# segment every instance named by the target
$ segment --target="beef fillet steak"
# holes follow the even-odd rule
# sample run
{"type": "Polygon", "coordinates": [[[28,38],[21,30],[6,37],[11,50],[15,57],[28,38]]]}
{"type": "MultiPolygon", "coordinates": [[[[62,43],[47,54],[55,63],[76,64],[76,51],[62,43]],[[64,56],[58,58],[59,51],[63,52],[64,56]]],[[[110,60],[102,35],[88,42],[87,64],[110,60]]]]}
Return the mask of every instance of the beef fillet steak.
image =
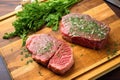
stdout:
{"type": "Polygon", "coordinates": [[[49,68],[56,73],[63,74],[71,68],[74,63],[72,51],[69,45],[63,42],[59,49],[58,50],[55,54],[50,60],[48,65],[48,69],[49,68]]]}
{"type": "Polygon", "coordinates": [[[48,66],[48,68],[52,70],[54,72],[59,74],[63,74],[71,68],[74,62],[73,58],[73,54],[71,49],[69,45],[62,41],[57,39],[49,34],[38,34],[31,36],[27,39],[26,44],[26,48],[31,52],[32,56],[33,59],[39,63],[43,64],[44,66],[48,66]]]}
{"type": "Polygon", "coordinates": [[[57,50],[60,45],[54,37],[50,35],[46,34],[38,34],[31,36],[27,39],[26,44],[27,49],[32,53],[32,58],[38,62],[39,63],[43,64],[44,66],[48,66],[47,65],[50,59],[54,54],[57,50]]]}
{"type": "Polygon", "coordinates": [[[96,20],[92,18],[88,15],[82,14],[72,13],[67,15],[62,17],[62,19],[60,27],[60,31],[62,34],[63,38],[70,42],[81,45],[82,46],[83,46],[94,49],[99,49],[103,48],[106,44],[108,39],[108,35],[110,31],[110,28],[108,27],[109,26],[96,20]]]}

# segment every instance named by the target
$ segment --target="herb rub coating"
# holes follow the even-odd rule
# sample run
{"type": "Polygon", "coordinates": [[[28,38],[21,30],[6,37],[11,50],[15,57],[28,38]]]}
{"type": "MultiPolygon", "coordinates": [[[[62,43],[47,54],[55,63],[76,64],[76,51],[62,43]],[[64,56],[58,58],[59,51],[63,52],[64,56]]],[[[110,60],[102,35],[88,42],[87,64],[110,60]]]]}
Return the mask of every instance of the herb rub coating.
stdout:
{"type": "Polygon", "coordinates": [[[37,35],[33,35],[28,38],[26,42],[26,46],[28,50],[32,53],[32,58],[37,61],[37,62],[43,64],[41,65],[47,66],[48,63],[50,59],[54,54],[57,50],[60,45],[61,44],[57,43],[57,40],[52,36],[48,34],[35,34],[37,35]]]}
{"type": "Polygon", "coordinates": [[[94,49],[101,49],[106,45],[108,37],[109,31],[110,33],[110,28],[108,27],[109,26],[96,20],[92,18],[88,15],[82,14],[72,13],[67,15],[62,17],[61,25],[60,27],[60,31],[62,34],[63,38],[70,42],[81,45],[82,46],[94,49]]]}

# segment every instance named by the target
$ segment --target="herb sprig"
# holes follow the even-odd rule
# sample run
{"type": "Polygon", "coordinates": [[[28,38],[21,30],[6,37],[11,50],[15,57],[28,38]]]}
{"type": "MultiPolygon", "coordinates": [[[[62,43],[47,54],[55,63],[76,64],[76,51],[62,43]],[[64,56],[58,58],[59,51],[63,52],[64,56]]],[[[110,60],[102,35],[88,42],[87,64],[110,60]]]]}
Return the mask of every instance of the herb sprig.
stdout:
{"type": "Polygon", "coordinates": [[[18,36],[23,39],[23,47],[25,44],[25,42],[27,38],[27,35],[33,32],[35,32],[41,29],[44,24],[45,26],[45,24],[50,27],[52,27],[52,30],[58,30],[59,22],[62,16],[63,16],[69,13],[70,12],[69,9],[72,5],[80,1],[81,0],[48,0],[44,2],[40,2],[40,3],[37,1],[33,3],[24,5],[23,10],[21,11],[16,14],[17,18],[13,23],[13,25],[15,29],[15,31],[10,33],[4,33],[6,34],[2,37],[5,39],[8,39],[13,37],[18,36]]]}

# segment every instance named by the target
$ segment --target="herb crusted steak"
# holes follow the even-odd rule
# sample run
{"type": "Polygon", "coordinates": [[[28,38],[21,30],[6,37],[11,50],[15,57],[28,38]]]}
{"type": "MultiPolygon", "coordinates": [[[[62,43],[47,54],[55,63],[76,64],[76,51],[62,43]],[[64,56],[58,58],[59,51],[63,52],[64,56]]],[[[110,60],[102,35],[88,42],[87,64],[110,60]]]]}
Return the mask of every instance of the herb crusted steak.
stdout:
{"type": "Polygon", "coordinates": [[[60,45],[56,45],[57,41],[55,38],[50,35],[42,34],[36,34],[38,35],[34,35],[27,39],[26,44],[27,49],[32,53],[32,58],[38,62],[39,63],[43,64],[45,66],[48,64],[49,60],[54,54],[57,50],[59,46],[60,45]]]}
{"type": "Polygon", "coordinates": [[[106,44],[107,43],[108,35],[110,31],[110,29],[107,25],[96,20],[92,18],[88,15],[82,14],[73,13],[69,14],[65,16],[62,17],[61,25],[60,27],[60,31],[62,34],[63,38],[70,42],[81,45],[82,46],[89,47],[87,48],[99,49],[103,48],[106,44]]]}
{"type": "Polygon", "coordinates": [[[69,45],[64,42],[60,40],[58,40],[54,37],[49,34],[37,34],[32,36],[31,36],[27,39],[26,44],[26,48],[31,52],[32,56],[33,59],[39,63],[40,63],[45,66],[49,66],[47,67],[52,70],[54,72],[59,74],[63,74],[71,68],[74,62],[73,57],[72,51],[69,45]]]}

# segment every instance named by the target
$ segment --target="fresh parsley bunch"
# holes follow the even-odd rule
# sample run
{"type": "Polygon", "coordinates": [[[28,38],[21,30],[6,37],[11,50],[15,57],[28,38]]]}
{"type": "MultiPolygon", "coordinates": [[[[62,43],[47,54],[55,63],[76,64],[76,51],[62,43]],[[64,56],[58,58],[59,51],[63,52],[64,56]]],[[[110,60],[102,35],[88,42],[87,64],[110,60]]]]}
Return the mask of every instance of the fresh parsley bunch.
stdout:
{"type": "Polygon", "coordinates": [[[72,5],[80,1],[81,0],[48,0],[44,2],[39,2],[37,1],[33,3],[24,5],[23,10],[19,12],[16,14],[17,18],[13,23],[13,25],[15,29],[15,31],[10,33],[4,33],[6,34],[2,37],[5,39],[7,39],[17,36],[21,37],[23,40],[23,45],[25,45],[25,42],[27,38],[27,35],[30,33],[35,32],[39,30],[46,24],[46,26],[51,27],[53,31],[54,30],[58,30],[59,22],[62,16],[63,16],[69,13],[70,12],[69,9],[72,5]]]}

